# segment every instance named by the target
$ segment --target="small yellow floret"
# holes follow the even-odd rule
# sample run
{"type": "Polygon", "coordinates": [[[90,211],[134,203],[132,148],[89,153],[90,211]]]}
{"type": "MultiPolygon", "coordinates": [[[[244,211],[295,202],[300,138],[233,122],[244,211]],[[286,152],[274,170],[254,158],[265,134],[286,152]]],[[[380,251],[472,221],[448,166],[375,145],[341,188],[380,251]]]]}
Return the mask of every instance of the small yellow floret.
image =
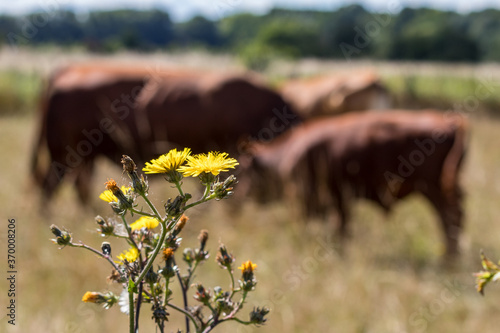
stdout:
{"type": "Polygon", "coordinates": [[[124,263],[126,261],[130,263],[136,261],[139,256],[139,252],[138,249],[133,247],[134,248],[131,248],[127,251],[125,251],[117,257],[120,261],[122,263],[124,263]]]}
{"type": "Polygon", "coordinates": [[[237,268],[239,269],[243,272],[241,273],[250,272],[250,273],[252,272],[257,268],[257,264],[254,264],[249,260],[245,262],[239,267],[237,268]]]}
{"type": "Polygon", "coordinates": [[[137,220],[130,225],[131,230],[139,230],[143,228],[152,229],[156,228],[159,224],[159,222],[156,218],[147,216],[142,216],[137,220]]]}
{"type": "Polygon", "coordinates": [[[91,292],[87,291],[82,298],[82,301],[88,303],[96,303],[101,300],[102,296],[99,293],[95,292],[91,292]]]}
{"type": "MultiPolygon", "coordinates": [[[[112,191],[108,189],[102,192],[99,197],[102,200],[108,202],[118,202],[118,198],[114,195],[112,191]]],[[[131,189],[131,187],[123,186],[121,186],[121,189],[123,193],[127,194],[131,189]]]]}

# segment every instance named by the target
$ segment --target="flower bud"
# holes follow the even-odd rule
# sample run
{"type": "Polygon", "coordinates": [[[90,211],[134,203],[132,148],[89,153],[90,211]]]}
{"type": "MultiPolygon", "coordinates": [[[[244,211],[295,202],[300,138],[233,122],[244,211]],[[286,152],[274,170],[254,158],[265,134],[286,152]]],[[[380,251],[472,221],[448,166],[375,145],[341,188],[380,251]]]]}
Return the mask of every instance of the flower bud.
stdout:
{"type": "Polygon", "coordinates": [[[166,306],[158,304],[155,303],[152,308],[153,313],[152,318],[154,319],[155,323],[161,327],[163,327],[165,321],[168,321],[168,316],[169,314],[166,309],[166,306]]]}
{"type": "Polygon", "coordinates": [[[69,244],[71,244],[72,237],[70,233],[68,231],[59,229],[56,225],[53,224],[49,227],[56,238],[51,240],[55,243],[63,247],[69,244]]]}
{"type": "Polygon", "coordinates": [[[208,239],[208,230],[203,229],[202,231],[201,229],[199,236],[198,235],[198,239],[200,242],[200,251],[203,251],[205,247],[206,243],[208,239]]]}
{"type": "Polygon", "coordinates": [[[107,256],[111,256],[111,247],[110,243],[107,242],[103,242],[101,246],[102,253],[107,256]]]}
{"type": "Polygon", "coordinates": [[[256,309],[255,306],[253,310],[250,314],[250,322],[256,325],[263,325],[267,320],[268,319],[264,317],[271,311],[269,309],[265,307],[261,308],[257,307],[256,309]]]}
{"type": "Polygon", "coordinates": [[[113,235],[115,227],[115,223],[114,222],[110,220],[106,220],[100,216],[96,216],[95,220],[99,227],[97,230],[100,232],[103,237],[107,237],[113,235]]]}
{"type": "Polygon", "coordinates": [[[233,187],[237,182],[236,178],[234,175],[230,175],[224,182],[218,182],[213,185],[213,192],[214,192],[216,196],[216,200],[220,200],[226,198],[231,195],[233,194],[233,187]]]}
{"type": "Polygon", "coordinates": [[[132,181],[132,186],[135,192],[139,194],[144,195],[148,190],[148,185],[143,176],[139,177],[136,170],[137,168],[134,161],[130,157],[126,155],[122,155],[121,163],[123,164],[123,169],[128,175],[132,181]]]}
{"type": "Polygon", "coordinates": [[[231,266],[234,261],[235,260],[233,255],[228,253],[228,252],[224,244],[221,243],[219,247],[219,251],[216,257],[217,262],[222,268],[231,269],[231,266]]]}
{"type": "Polygon", "coordinates": [[[119,214],[124,214],[126,210],[132,208],[133,198],[131,198],[125,195],[122,190],[118,187],[116,182],[112,178],[105,183],[106,185],[106,189],[110,190],[113,194],[118,200],[119,205],[112,205],[114,211],[119,214]]]}
{"type": "Polygon", "coordinates": [[[114,304],[118,302],[118,297],[116,296],[111,292],[104,293],[92,292],[86,292],[82,298],[82,301],[88,303],[103,304],[103,308],[107,309],[111,308],[114,304]]]}
{"type": "Polygon", "coordinates": [[[165,210],[168,216],[178,216],[183,213],[186,202],[192,197],[189,193],[185,193],[187,194],[177,196],[173,201],[169,198],[166,203],[165,206],[165,210]]]}
{"type": "Polygon", "coordinates": [[[157,282],[158,280],[158,275],[151,267],[146,274],[145,277],[145,282],[149,284],[153,284],[157,282]]]}
{"type": "Polygon", "coordinates": [[[199,284],[196,284],[196,288],[197,290],[195,295],[194,296],[195,299],[200,302],[206,305],[209,303],[211,297],[210,292],[210,291],[204,288],[203,285],[199,284]]]}

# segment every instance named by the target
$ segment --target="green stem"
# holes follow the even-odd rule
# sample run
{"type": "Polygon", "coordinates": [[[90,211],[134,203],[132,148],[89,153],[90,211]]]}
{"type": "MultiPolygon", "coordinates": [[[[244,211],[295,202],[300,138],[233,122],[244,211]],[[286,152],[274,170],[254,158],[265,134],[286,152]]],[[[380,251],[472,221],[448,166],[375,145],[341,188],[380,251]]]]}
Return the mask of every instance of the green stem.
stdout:
{"type": "Polygon", "coordinates": [[[199,328],[194,318],[190,313],[183,309],[178,307],[175,305],[171,303],[167,303],[167,307],[168,306],[182,313],[188,318],[190,319],[193,324],[195,328],[195,329],[197,333],[199,328]]]}
{"type": "Polygon", "coordinates": [[[244,321],[236,317],[231,317],[233,318],[229,318],[221,320],[221,322],[224,321],[228,321],[232,320],[236,321],[241,324],[246,325],[250,325],[253,323],[249,321],[244,321]]]}
{"type": "Polygon", "coordinates": [[[165,295],[163,301],[163,305],[166,305],[167,303],[167,299],[169,295],[169,287],[170,279],[168,278],[166,278],[165,285],[165,295]]]}
{"type": "Polygon", "coordinates": [[[134,315],[134,308],[133,295],[134,295],[132,286],[133,282],[134,281],[130,278],[128,286],[129,298],[129,331],[130,333],[134,333],[135,329],[134,324],[135,326],[134,315]]]}
{"type": "Polygon", "coordinates": [[[156,218],[157,216],[153,214],[144,212],[143,211],[139,211],[135,209],[131,208],[129,210],[134,213],[136,213],[136,214],[145,216],[152,217],[156,218]]]}
{"type": "Polygon", "coordinates": [[[203,197],[200,200],[188,205],[184,207],[184,211],[188,210],[188,209],[200,204],[208,201],[214,198],[217,195],[213,194],[207,197],[203,197]]]}
{"type": "Polygon", "coordinates": [[[156,208],[151,202],[145,194],[140,196],[142,196],[142,197],[146,202],[153,212],[155,214],[151,217],[155,217],[160,221],[162,221],[162,219],[156,208]]]}
{"type": "Polygon", "coordinates": [[[184,196],[184,192],[183,192],[181,187],[180,182],[175,182],[175,185],[179,192],[181,196],[184,196]]]}
{"type": "Polygon", "coordinates": [[[161,234],[157,244],[155,248],[146,265],[142,271],[139,277],[137,278],[136,283],[140,283],[144,278],[147,273],[151,267],[161,248],[166,237],[167,231],[165,224],[162,220],[160,224],[161,228],[161,234]]]}
{"type": "Polygon", "coordinates": [[[199,261],[196,261],[194,266],[192,270],[189,270],[189,274],[187,279],[186,282],[186,290],[188,285],[189,286],[191,279],[192,278],[197,267],[198,267],[199,261]]]}
{"type": "MultiPolygon", "coordinates": [[[[230,275],[231,279],[231,294],[229,298],[231,299],[234,295],[236,291],[235,288],[235,284],[234,275],[232,269],[229,268],[231,267],[226,267],[229,269],[227,269],[230,275]]],[[[229,264],[228,266],[230,266],[229,264]]]]}

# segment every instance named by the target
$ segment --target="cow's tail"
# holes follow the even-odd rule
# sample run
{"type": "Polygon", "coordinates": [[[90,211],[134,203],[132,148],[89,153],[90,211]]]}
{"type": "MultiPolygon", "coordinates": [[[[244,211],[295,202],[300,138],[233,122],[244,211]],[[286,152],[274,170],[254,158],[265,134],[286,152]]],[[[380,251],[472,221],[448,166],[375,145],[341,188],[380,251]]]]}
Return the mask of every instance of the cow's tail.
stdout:
{"type": "Polygon", "coordinates": [[[35,182],[38,186],[43,187],[46,176],[43,171],[41,166],[40,159],[43,149],[46,144],[47,128],[47,116],[48,116],[50,87],[49,84],[46,84],[44,89],[41,94],[39,98],[39,116],[38,123],[39,127],[38,134],[35,138],[31,158],[31,171],[33,178],[35,182]]]}
{"type": "Polygon", "coordinates": [[[453,125],[455,132],[455,139],[453,144],[444,161],[443,166],[441,180],[441,186],[447,198],[454,198],[458,194],[458,175],[466,149],[468,129],[468,122],[464,117],[460,116],[455,121],[453,125]]]}

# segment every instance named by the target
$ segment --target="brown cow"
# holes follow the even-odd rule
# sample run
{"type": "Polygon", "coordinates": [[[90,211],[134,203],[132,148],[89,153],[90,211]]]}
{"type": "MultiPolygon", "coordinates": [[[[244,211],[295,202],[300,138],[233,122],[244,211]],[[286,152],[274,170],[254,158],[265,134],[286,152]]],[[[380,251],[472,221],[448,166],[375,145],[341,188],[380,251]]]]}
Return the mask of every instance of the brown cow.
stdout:
{"type": "Polygon", "coordinates": [[[40,132],[32,157],[32,171],[38,184],[43,188],[45,199],[49,199],[64,177],[69,174],[74,178],[80,199],[84,202],[88,200],[94,161],[98,156],[105,156],[116,162],[124,152],[133,157],[138,163],[146,161],[164,152],[173,145],[191,147],[195,152],[219,149],[232,153],[238,152],[238,142],[252,139],[271,138],[299,119],[287,106],[278,94],[246,76],[219,75],[186,71],[162,70],[153,77],[146,68],[117,67],[106,64],[89,64],[68,67],[57,72],[51,77],[43,101],[40,132]],[[49,153],[49,166],[43,168],[40,156],[45,146],[49,153]],[[153,148],[167,140],[168,144],[163,146],[161,151],[153,148]],[[141,102],[136,109],[136,100],[140,94],[141,102]]]}
{"type": "Polygon", "coordinates": [[[153,149],[152,155],[164,152],[173,146],[190,147],[195,152],[202,152],[212,150],[219,150],[238,156],[249,142],[254,140],[269,141],[300,121],[300,117],[293,112],[279,94],[269,88],[257,78],[249,74],[200,73],[188,75],[165,75],[162,80],[148,84],[137,99],[137,113],[140,119],[147,121],[142,124],[142,136],[146,138],[145,147],[153,149]]]}
{"type": "Polygon", "coordinates": [[[371,109],[376,110],[386,109],[390,107],[390,98],[388,90],[383,86],[378,76],[371,72],[365,72],[363,73],[355,73],[348,76],[336,75],[332,75],[298,79],[291,80],[283,84],[280,89],[283,96],[293,107],[299,114],[305,118],[309,118],[317,116],[334,115],[350,111],[358,111],[371,109]]]}
{"type": "Polygon", "coordinates": [[[74,179],[80,199],[84,202],[88,201],[90,180],[95,160],[98,156],[106,156],[114,161],[118,160],[122,153],[128,152],[136,158],[139,148],[136,143],[138,136],[135,116],[133,110],[135,99],[151,75],[145,67],[116,66],[105,63],[92,63],[69,66],[55,71],[49,79],[42,97],[39,134],[32,155],[32,172],[38,185],[42,188],[45,200],[49,200],[63,178],[70,176],[74,179]],[[44,166],[40,159],[45,147],[49,155],[49,164],[44,166]]]}
{"type": "Polygon", "coordinates": [[[458,175],[465,147],[466,123],[461,119],[448,117],[441,113],[431,111],[409,112],[389,110],[385,112],[356,112],[334,117],[311,120],[282,135],[269,144],[255,144],[250,159],[242,161],[242,176],[246,176],[253,181],[247,183],[243,177],[240,191],[253,193],[262,201],[267,201],[293,192],[303,205],[304,213],[308,216],[325,216],[336,208],[340,218],[340,234],[345,236],[348,217],[348,207],[351,199],[357,197],[372,200],[388,211],[395,202],[414,192],[422,193],[436,209],[440,217],[445,236],[447,253],[451,255],[458,253],[458,239],[462,226],[461,192],[458,182],[458,175]]]}

